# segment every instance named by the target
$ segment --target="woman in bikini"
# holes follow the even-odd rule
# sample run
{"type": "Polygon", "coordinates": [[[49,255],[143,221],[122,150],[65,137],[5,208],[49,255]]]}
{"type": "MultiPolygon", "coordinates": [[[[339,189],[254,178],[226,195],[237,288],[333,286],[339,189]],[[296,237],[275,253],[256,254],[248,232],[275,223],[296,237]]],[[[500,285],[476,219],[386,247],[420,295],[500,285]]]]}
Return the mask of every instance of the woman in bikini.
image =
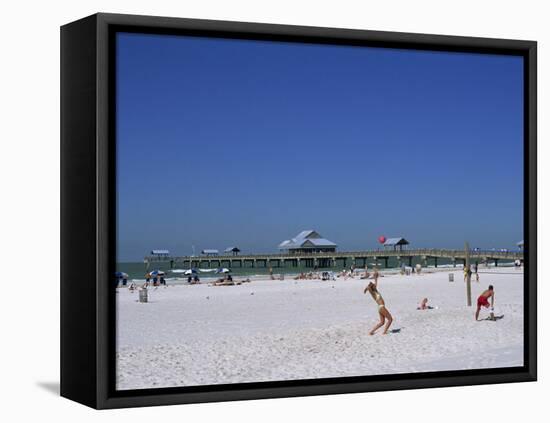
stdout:
{"type": "Polygon", "coordinates": [[[392,316],[385,306],[385,303],[381,295],[378,291],[376,285],[371,281],[364,290],[364,295],[368,291],[371,295],[378,306],[378,311],[380,319],[379,323],[375,325],[369,333],[370,335],[374,335],[377,330],[385,324],[383,334],[387,334],[390,326],[393,320],[392,316]]]}

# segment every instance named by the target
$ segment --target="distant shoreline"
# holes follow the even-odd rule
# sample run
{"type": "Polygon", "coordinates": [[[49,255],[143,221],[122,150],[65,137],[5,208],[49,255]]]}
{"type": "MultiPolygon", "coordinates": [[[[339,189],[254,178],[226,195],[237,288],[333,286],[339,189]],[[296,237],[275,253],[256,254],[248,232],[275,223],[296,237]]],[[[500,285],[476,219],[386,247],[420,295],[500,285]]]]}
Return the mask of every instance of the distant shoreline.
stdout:
{"type": "MultiPolygon", "coordinates": [[[[273,272],[274,280],[279,280],[282,274],[285,280],[293,279],[302,273],[309,274],[320,274],[324,272],[331,272],[337,274],[344,270],[343,268],[325,269],[327,268],[317,269],[304,268],[298,270],[292,267],[284,268],[280,268],[274,267],[273,272]]],[[[236,282],[248,279],[252,281],[264,281],[271,280],[268,269],[264,272],[256,272],[263,269],[255,269],[247,268],[248,272],[242,273],[240,268],[231,270],[232,277],[236,282]]],[[[462,271],[464,266],[461,263],[454,266],[450,264],[442,264],[435,267],[432,265],[421,269],[423,273],[462,271]]],[[[158,268],[166,272],[165,280],[170,284],[187,284],[188,276],[181,276],[181,274],[171,274],[169,269],[158,268]]],[[[203,273],[198,272],[200,283],[210,283],[224,277],[224,274],[203,273]]],[[[493,265],[485,266],[479,266],[479,273],[481,274],[493,269],[497,270],[502,267],[512,268],[514,266],[513,262],[502,262],[497,268],[493,265]]],[[[400,266],[390,268],[379,268],[378,270],[381,275],[398,275],[401,270],[400,266]]],[[[133,277],[129,274],[128,282],[145,283],[145,269],[142,276],[137,276],[133,277]]],[[[361,275],[364,274],[364,268],[358,267],[355,271],[355,279],[359,280],[361,275]]],[[[369,266],[369,272],[372,276],[373,267],[369,266]]],[[[132,263],[130,264],[144,266],[144,263],[132,263]]],[[[119,263],[119,268],[124,268],[124,263],[119,263]]],[[[152,266],[150,270],[154,270],[152,266]]]]}

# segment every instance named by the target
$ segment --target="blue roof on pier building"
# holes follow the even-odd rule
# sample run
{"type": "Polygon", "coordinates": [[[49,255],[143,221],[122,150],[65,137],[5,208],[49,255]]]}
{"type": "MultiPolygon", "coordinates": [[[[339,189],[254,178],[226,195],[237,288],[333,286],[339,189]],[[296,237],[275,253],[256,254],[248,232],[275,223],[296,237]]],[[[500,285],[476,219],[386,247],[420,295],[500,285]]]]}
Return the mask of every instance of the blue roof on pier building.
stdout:
{"type": "Polygon", "coordinates": [[[304,248],[313,248],[317,247],[326,248],[336,248],[337,244],[327,239],[323,238],[319,233],[314,230],[306,230],[301,232],[295,237],[291,239],[283,241],[279,246],[279,249],[286,250],[304,248]]]}

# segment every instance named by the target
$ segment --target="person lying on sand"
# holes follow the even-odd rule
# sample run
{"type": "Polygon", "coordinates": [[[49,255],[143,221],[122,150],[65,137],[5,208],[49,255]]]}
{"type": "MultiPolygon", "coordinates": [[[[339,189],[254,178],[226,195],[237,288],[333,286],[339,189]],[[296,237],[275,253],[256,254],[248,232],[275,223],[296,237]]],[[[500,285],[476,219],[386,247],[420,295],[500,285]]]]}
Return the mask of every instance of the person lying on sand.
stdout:
{"type": "Polygon", "coordinates": [[[387,309],[384,301],[376,286],[373,282],[370,282],[364,290],[364,295],[368,291],[371,295],[378,306],[378,311],[380,319],[379,323],[375,325],[369,333],[369,335],[373,335],[377,330],[385,324],[383,334],[387,334],[388,330],[392,323],[393,317],[387,309]]]}
{"type": "Polygon", "coordinates": [[[479,316],[481,308],[482,307],[488,308],[491,307],[490,320],[494,320],[494,300],[495,296],[494,289],[493,285],[489,285],[488,289],[483,292],[477,299],[477,309],[475,315],[476,321],[479,321],[479,316]],[[491,299],[491,303],[487,300],[490,298],[491,299]]]}
{"type": "Polygon", "coordinates": [[[231,286],[236,284],[232,281],[224,280],[225,279],[220,279],[212,283],[213,286],[231,286]]]}
{"type": "Polygon", "coordinates": [[[361,275],[360,279],[368,279],[370,275],[370,273],[368,271],[368,266],[365,266],[364,272],[363,275],[361,275]]]}

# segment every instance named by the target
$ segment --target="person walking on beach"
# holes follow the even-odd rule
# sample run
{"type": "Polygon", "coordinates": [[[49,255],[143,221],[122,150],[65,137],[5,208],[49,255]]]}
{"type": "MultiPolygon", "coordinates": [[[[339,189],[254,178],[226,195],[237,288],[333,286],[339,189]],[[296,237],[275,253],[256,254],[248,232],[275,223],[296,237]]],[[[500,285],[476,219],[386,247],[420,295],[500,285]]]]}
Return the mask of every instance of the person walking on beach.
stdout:
{"type": "Polygon", "coordinates": [[[479,283],[479,279],[478,266],[477,261],[473,266],[473,271],[475,275],[476,282],[479,283]]]}
{"type": "Polygon", "coordinates": [[[377,330],[385,324],[383,334],[387,334],[390,326],[392,324],[393,318],[389,311],[387,309],[384,301],[376,286],[373,282],[370,282],[364,290],[364,295],[368,291],[371,295],[376,303],[378,307],[378,311],[380,319],[379,323],[376,324],[369,333],[369,335],[374,335],[377,330]]]}
{"type": "Polygon", "coordinates": [[[378,284],[378,280],[379,276],[378,268],[376,267],[375,266],[373,274],[374,284],[377,289],[378,284]]]}
{"type": "Polygon", "coordinates": [[[494,306],[494,302],[495,296],[494,289],[493,285],[489,285],[488,289],[483,292],[477,299],[477,309],[475,315],[476,321],[479,321],[479,314],[482,306],[483,307],[487,308],[491,307],[491,312],[490,319],[494,321],[494,312],[493,314],[494,306]],[[489,297],[492,300],[489,304],[489,297]]]}

